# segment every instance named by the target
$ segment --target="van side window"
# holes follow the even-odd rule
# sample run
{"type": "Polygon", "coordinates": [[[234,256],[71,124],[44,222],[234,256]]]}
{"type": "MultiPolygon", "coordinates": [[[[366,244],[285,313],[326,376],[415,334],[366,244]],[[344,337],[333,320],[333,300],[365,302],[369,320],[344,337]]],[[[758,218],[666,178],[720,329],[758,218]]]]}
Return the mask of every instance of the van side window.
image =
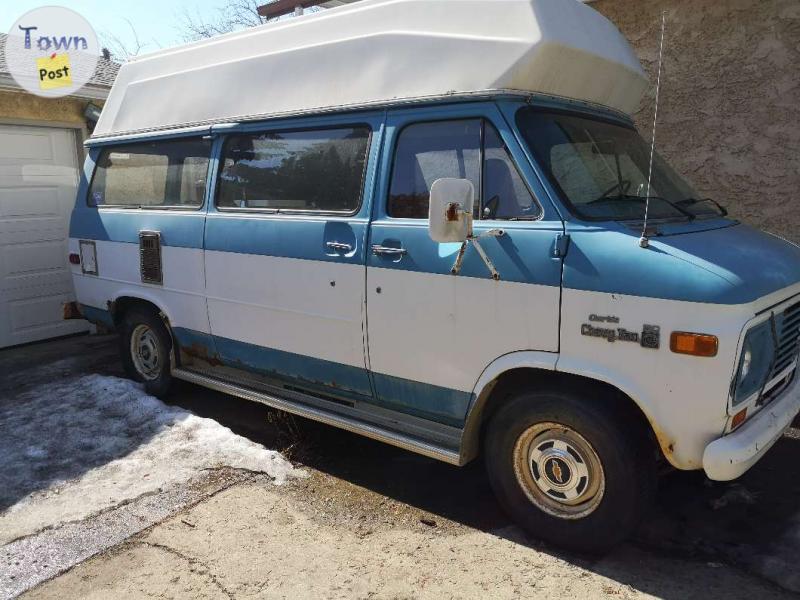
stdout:
{"type": "Polygon", "coordinates": [[[88,198],[89,205],[101,207],[154,208],[197,208],[203,204],[211,144],[210,140],[188,138],[175,140],[134,143],[104,148],[99,155],[88,198]]]}
{"type": "Polygon", "coordinates": [[[502,220],[517,219],[538,219],[541,215],[541,210],[526,185],[508,150],[494,126],[486,122],[484,137],[484,163],[482,196],[484,200],[482,205],[481,218],[502,220]]]}
{"type": "Polygon", "coordinates": [[[475,187],[475,218],[488,219],[537,219],[542,213],[526,185],[500,135],[491,123],[480,119],[454,121],[421,123],[408,126],[400,134],[396,148],[387,212],[390,217],[399,218],[426,219],[428,215],[430,191],[433,182],[441,178],[469,179],[475,187]]]}
{"type": "Polygon", "coordinates": [[[397,141],[387,210],[388,216],[396,218],[428,219],[430,190],[433,183],[440,178],[457,178],[471,180],[478,197],[480,193],[481,133],[481,119],[436,122],[413,124],[403,129],[397,141]]]}
{"type": "Polygon", "coordinates": [[[217,204],[220,208],[263,209],[269,210],[355,213],[361,205],[363,183],[371,130],[365,126],[332,129],[231,135],[226,141],[219,180],[217,204]]]}

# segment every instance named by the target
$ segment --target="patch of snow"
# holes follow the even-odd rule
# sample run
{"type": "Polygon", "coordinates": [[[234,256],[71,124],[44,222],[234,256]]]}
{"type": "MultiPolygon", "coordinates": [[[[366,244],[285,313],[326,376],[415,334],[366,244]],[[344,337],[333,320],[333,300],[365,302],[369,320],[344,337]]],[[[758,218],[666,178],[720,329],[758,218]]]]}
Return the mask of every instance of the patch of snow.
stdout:
{"type": "Polygon", "coordinates": [[[34,388],[12,400],[0,398],[0,544],[54,525],[79,519],[137,497],[192,480],[208,469],[228,467],[269,474],[278,485],[291,477],[302,476],[282,455],[240,436],[213,420],[199,417],[184,409],[167,405],[144,392],[142,386],[131,381],[114,377],[91,375],[34,388]]]}

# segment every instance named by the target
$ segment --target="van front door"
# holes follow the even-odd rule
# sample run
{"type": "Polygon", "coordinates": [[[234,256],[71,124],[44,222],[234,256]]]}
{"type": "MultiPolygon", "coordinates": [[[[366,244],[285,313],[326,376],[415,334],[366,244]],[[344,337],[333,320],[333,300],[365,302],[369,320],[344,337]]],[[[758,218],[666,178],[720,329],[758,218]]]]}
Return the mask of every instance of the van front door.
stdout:
{"type": "Polygon", "coordinates": [[[376,392],[376,402],[383,407],[457,427],[462,426],[474,386],[484,369],[497,358],[516,351],[558,352],[561,260],[554,248],[564,226],[540,186],[506,122],[494,104],[466,104],[445,109],[396,111],[387,120],[382,176],[374,206],[367,269],[368,338],[370,367],[376,392]],[[482,240],[482,246],[500,274],[500,281],[494,281],[475,248],[468,247],[459,276],[450,274],[461,244],[441,244],[431,241],[428,229],[428,204],[431,185],[439,178],[469,179],[476,192],[475,234],[502,227],[504,236],[482,240]]]}
{"type": "Polygon", "coordinates": [[[306,393],[349,404],[373,397],[365,362],[364,333],[365,244],[370,206],[371,163],[377,158],[370,143],[382,124],[382,114],[345,121],[332,119],[306,120],[269,129],[248,127],[226,134],[222,145],[213,201],[207,220],[205,246],[209,322],[218,354],[216,370],[241,382],[306,393]]]}

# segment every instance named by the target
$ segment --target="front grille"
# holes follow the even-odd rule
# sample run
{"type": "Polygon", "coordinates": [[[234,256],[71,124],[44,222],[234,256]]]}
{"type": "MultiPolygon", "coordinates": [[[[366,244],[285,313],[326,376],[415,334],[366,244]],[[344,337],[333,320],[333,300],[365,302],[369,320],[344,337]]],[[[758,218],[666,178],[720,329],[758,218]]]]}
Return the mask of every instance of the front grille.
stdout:
{"type": "Polygon", "coordinates": [[[788,308],[780,315],[776,315],[775,322],[776,331],[778,339],[777,351],[772,371],[770,375],[770,380],[778,375],[792,364],[797,359],[800,346],[800,301],[788,308]]]}
{"type": "Polygon", "coordinates": [[[757,404],[763,406],[769,404],[774,399],[781,395],[786,390],[787,390],[794,380],[796,373],[796,369],[787,374],[783,380],[779,382],[767,391],[766,390],[757,404]]]}

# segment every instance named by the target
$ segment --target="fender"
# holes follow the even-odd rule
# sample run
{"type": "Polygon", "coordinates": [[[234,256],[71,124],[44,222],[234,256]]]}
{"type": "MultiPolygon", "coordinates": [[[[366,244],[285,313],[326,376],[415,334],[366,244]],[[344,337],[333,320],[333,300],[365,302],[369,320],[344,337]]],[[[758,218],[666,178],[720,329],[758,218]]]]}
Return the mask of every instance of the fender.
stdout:
{"type": "Polygon", "coordinates": [[[498,378],[505,373],[518,368],[529,368],[570,374],[606,383],[628,396],[640,409],[653,431],[664,456],[673,466],[680,469],[695,468],[691,461],[682,460],[675,454],[675,445],[672,437],[658,427],[656,420],[647,407],[647,403],[642,401],[646,392],[630,380],[615,373],[608,372],[590,364],[568,359],[556,353],[532,351],[520,351],[501,356],[487,366],[474,386],[471,402],[467,412],[461,446],[461,464],[465,464],[475,458],[479,452],[480,434],[484,409],[498,378]]]}
{"type": "Polygon", "coordinates": [[[647,392],[639,385],[621,373],[608,371],[590,363],[569,358],[562,355],[558,359],[556,366],[556,372],[576,375],[603,382],[617,389],[630,398],[638,407],[647,420],[655,436],[664,456],[676,469],[689,469],[700,468],[689,461],[676,455],[676,445],[673,437],[659,427],[657,420],[648,407],[653,404],[647,401],[647,392]]]}

